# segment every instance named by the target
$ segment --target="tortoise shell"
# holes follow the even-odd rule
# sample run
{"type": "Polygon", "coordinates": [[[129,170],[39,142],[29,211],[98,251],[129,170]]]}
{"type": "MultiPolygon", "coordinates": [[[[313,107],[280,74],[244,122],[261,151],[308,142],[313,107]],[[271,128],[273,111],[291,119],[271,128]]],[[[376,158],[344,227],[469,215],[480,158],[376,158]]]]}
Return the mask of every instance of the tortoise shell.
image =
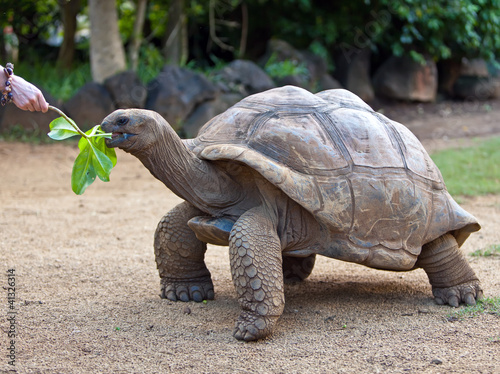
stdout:
{"type": "Polygon", "coordinates": [[[314,94],[297,87],[286,86],[250,96],[208,122],[200,131],[198,137],[190,142],[192,149],[200,158],[208,160],[232,160],[240,162],[255,170],[314,216],[321,225],[331,232],[332,242],[321,249],[320,254],[383,269],[407,270],[412,268],[423,245],[448,232],[453,233],[460,246],[471,233],[481,228],[475,218],[460,207],[447,192],[440,172],[418,139],[404,126],[376,112],[355,95],[343,89],[329,90],[314,94]]]}

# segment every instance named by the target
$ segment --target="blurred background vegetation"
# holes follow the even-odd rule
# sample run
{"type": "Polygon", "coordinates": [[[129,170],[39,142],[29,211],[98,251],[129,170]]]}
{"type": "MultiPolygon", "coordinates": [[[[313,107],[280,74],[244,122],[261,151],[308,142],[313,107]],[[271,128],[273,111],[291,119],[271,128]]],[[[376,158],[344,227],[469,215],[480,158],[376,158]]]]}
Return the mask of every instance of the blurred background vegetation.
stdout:
{"type": "MultiPolygon", "coordinates": [[[[201,70],[209,70],[238,58],[256,60],[265,53],[267,42],[273,38],[282,39],[299,49],[309,50],[327,59],[331,71],[335,69],[333,56],[337,53],[348,54],[368,47],[380,61],[390,55],[409,55],[419,62],[428,56],[437,61],[467,58],[482,58],[493,63],[500,50],[500,0],[352,0],[348,2],[321,0],[101,0],[99,4],[112,2],[118,16],[118,29],[126,55],[127,67],[135,70],[144,82],[151,80],[166,62],[201,70]]],[[[50,0],[38,1],[24,0],[8,1],[2,0],[0,50],[3,63],[12,60],[16,63],[16,73],[42,86],[56,98],[66,100],[86,82],[93,80],[90,64],[90,37],[93,27],[89,19],[89,4],[93,0],[50,0]]],[[[283,66],[270,66],[269,70],[281,70],[283,66]]]]}

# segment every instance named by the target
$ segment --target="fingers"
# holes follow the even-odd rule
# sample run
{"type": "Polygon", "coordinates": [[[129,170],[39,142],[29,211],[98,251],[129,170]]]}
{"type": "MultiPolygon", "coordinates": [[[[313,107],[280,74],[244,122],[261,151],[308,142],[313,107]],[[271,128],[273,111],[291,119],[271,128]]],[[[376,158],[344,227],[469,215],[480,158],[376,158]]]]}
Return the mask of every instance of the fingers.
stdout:
{"type": "Polygon", "coordinates": [[[31,112],[37,111],[48,112],[48,104],[45,99],[41,91],[37,87],[18,76],[13,76],[12,89],[13,97],[13,101],[15,105],[19,108],[23,110],[27,110],[31,112]]]}

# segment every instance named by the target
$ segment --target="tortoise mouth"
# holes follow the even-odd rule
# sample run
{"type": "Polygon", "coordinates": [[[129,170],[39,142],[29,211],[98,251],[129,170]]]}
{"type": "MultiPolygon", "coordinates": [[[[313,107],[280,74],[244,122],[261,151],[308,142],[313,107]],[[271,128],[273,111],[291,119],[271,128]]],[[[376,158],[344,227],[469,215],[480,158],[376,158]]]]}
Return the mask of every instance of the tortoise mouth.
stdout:
{"type": "Polygon", "coordinates": [[[118,132],[116,131],[112,133],[112,137],[110,138],[105,139],[105,143],[107,147],[111,147],[110,148],[123,146],[126,142],[138,134],[127,133],[125,132],[118,132]]]}

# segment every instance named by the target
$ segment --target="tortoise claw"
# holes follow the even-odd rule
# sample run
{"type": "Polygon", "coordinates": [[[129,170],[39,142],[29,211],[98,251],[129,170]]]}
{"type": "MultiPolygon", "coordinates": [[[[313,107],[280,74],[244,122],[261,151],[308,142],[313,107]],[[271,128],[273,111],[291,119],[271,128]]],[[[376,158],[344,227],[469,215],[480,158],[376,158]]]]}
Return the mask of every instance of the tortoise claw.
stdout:
{"type": "Polygon", "coordinates": [[[210,277],[204,277],[196,280],[189,280],[182,281],[165,278],[161,280],[162,287],[161,298],[165,298],[172,301],[179,301],[186,302],[190,301],[201,302],[204,300],[210,300],[214,299],[214,294],[213,285],[210,277]]]}
{"type": "Polygon", "coordinates": [[[435,302],[439,305],[447,304],[454,307],[458,307],[462,303],[469,305],[475,305],[477,300],[481,299],[483,295],[483,292],[478,281],[474,281],[446,288],[433,288],[433,294],[435,298],[435,302]]]}

